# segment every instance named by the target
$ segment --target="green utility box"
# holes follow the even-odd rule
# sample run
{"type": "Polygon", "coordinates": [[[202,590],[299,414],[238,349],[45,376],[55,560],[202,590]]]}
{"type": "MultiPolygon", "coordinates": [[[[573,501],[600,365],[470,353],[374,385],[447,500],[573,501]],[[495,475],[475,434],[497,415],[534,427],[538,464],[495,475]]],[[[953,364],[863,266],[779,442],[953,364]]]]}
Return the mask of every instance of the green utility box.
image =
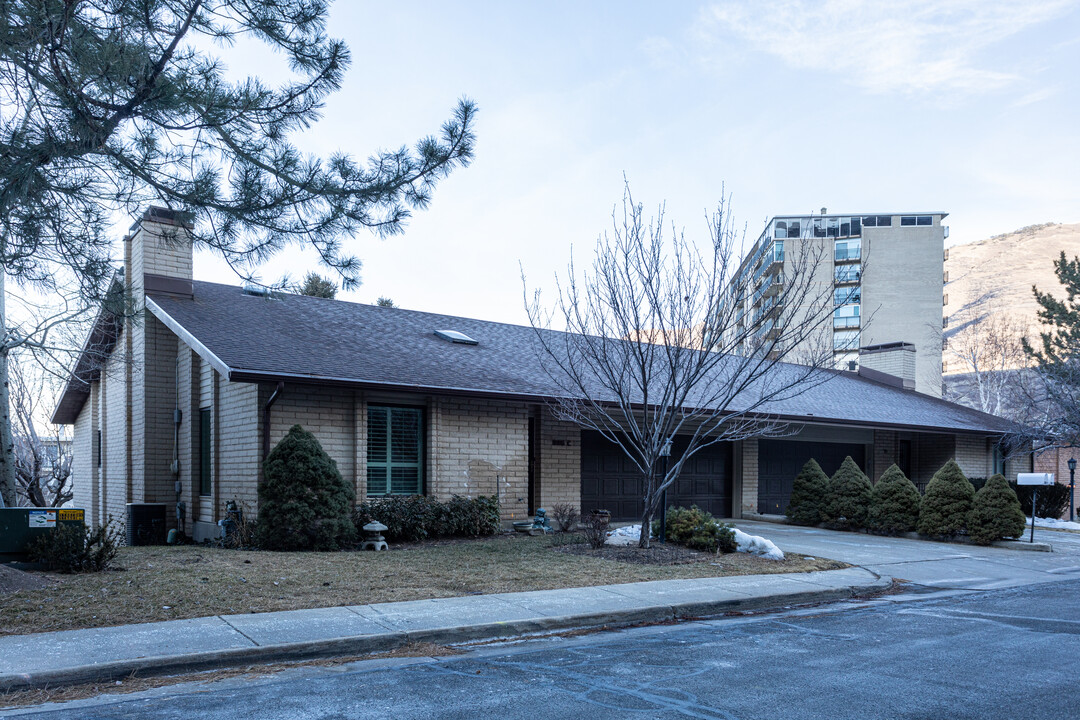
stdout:
{"type": "Polygon", "coordinates": [[[23,561],[28,560],[28,548],[32,541],[41,536],[54,531],[58,525],[76,525],[84,528],[84,509],[55,508],[15,507],[17,508],[0,508],[0,562],[23,561]]]}

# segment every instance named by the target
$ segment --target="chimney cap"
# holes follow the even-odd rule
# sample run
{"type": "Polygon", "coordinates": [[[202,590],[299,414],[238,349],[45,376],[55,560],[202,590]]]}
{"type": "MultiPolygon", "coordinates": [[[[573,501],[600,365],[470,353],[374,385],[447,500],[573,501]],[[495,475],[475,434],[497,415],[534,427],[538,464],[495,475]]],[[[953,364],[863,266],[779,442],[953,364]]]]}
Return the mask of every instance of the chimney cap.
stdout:
{"type": "Polygon", "coordinates": [[[149,222],[185,227],[189,228],[193,226],[193,213],[171,209],[159,206],[150,205],[143,213],[132,225],[130,230],[135,231],[143,224],[149,222]]]}
{"type": "Polygon", "coordinates": [[[822,208],[821,206],[821,215],[826,215],[827,213],[827,207],[823,206],[822,208]]]}

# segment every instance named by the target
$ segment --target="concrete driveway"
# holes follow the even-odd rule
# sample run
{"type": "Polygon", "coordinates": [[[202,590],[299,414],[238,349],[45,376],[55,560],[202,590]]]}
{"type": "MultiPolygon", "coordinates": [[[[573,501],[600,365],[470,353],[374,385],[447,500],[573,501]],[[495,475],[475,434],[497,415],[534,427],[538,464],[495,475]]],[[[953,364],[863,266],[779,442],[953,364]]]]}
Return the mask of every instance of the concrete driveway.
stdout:
{"type": "Polygon", "coordinates": [[[1036,528],[1035,541],[1053,544],[1053,552],[1037,552],[909,539],[802,527],[738,519],[737,526],[746,532],[766,537],[776,543],[782,550],[835,559],[864,567],[880,574],[939,589],[987,590],[1080,578],[1080,534],[1036,528]]]}

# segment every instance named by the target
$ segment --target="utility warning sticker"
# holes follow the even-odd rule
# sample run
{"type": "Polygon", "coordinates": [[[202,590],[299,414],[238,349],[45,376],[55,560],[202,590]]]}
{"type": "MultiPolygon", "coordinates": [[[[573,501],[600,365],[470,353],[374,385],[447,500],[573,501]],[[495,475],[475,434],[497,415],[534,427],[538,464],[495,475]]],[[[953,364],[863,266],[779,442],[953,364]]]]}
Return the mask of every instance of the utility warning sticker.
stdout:
{"type": "Polygon", "coordinates": [[[52,528],[56,527],[57,517],[57,510],[28,510],[29,527],[34,528],[52,528]]]}
{"type": "Polygon", "coordinates": [[[64,521],[84,521],[84,510],[80,509],[61,509],[59,512],[59,520],[64,521]]]}

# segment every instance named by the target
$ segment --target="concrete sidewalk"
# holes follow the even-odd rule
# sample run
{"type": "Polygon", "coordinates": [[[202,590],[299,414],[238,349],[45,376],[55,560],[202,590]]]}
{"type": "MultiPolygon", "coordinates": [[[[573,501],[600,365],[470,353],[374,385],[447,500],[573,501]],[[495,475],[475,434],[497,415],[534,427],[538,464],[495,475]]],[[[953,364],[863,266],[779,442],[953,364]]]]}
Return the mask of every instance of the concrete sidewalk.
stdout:
{"type": "Polygon", "coordinates": [[[0,637],[0,690],[123,678],[133,673],[160,674],[257,663],[387,651],[410,642],[454,643],[568,629],[659,622],[731,612],[835,600],[886,589],[892,579],[855,566],[842,570],[649,582],[267,613],[221,616],[104,628],[0,637]]]}

